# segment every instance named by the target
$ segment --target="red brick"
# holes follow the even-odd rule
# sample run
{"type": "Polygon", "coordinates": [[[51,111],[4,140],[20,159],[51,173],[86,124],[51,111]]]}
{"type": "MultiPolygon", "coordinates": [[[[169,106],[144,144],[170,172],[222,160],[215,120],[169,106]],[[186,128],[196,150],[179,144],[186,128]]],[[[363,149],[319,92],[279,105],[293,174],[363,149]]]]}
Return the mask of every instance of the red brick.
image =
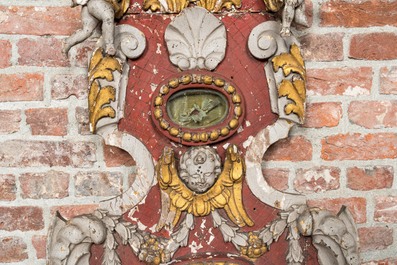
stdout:
{"type": "Polygon", "coordinates": [[[41,38],[33,39],[25,38],[18,41],[17,45],[19,54],[18,64],[25,66],[37,66],[60,67],[64,67],[69,65],[69,61],[66,56],[62,52],[62,40],[53,38],[45,37],[39,37],[41,38]]]}
{"type": "Polygon", "coordinates": [[[68,220],[76,216],[86,214],[90,214],[95,211],[98,207],[98,205],[96,204],[88,204],[86,205],[66,205],[56,206],[51,208],[51,215],[55,217],[57,210],[61,215],[61,216],[68,220]]]}
{"type": "Polygon", "coordinates": [[[69,186],[69,174],[61,172],[55,171],[51,171],[44,173],[25,173],[20,176],[21,194],[23,198],[41,199],[62,198],[67,197],[69,194],[68,190],[69,186]]]}
{"type": "Polygon", "coordinates": [[[379,250],[384,249],[393,244],[393,229],[386,227],[363,227],[358,229],[360,249],[361,252],[379,250]]]}
{"type": "Polygon", "coordinates": [[[73,66],[86,68],[88,65],[89,60],[91,55],[93,51],[96,47],[96,40],[87,40],[80,44],[78,44],[73,48],[75,52],[69,54],[70,58],[71,65],[73,66]]]}
{"type": "Polygon", "coordinates": [[[342,42],[344,34],[340,33],[330,33],[328,34],[307,34],[301,38],[302,48],[302,53],[305,60],[310,61],[339,61],[343,60],[343,44],[342,42]]]}
{"type": "Polygon", "coordinates": [[[1,53],[0,62],[0,68],[5,68],[11,66],[11,61],[10,61],[12,53],[12,46],[10,42],[6,40],[0,40],[0,55],[1,53]]]}
{"type": "Polygon", "coordinates": [[[31,129],[32,135],[46,135],[63,136],[67,134],[68,118],[67,113],[67,109],[47,108],[43,108],[39,109],[29,109],[25,111],[26,117],[26,121],[28,125],[29,125],[31,129]]]}
{"type": "Polygon", "coordinates": [[[1,174],[0,177],[0,200],[11,201],[16,199],[16,190],[17,192],[16,181],[15,176],[10,174],[1,174]]]}
{"type": "Polygon", "coordinates": [[[383,94],[397,94],[397,67],[390,67],[392,68],[383,67],[382,69],[381,67],[380,78],[380,93],[383,94]]]}
{"type": "Polygon", "coordinates": [[[91,134],[90,130],[89,121],[89,112],[87,108],[77,107],[76,110],[75,117],[78,123],[78,130],[79,134],[86,135],[91,134]]]}
{"type": "Polygon", "coordinates": [[[35,35],[69,35],[74,31],[80,27],[80,8],[73,9],[69,7],[55,7],[11,6],[0,6],[0,13],[3,19],[2,19],[0,31],[1,34],[12,34],[35,35]]]}
{"type": "Polygon", "coordinates": [[[351,197],[349,198],[326,199],[316,200],[309,200],[308,205],[312,207],[317,207],[328,210],[336,215],[344,204],[352,214],[355,222],[360,223],[366,223],[366,199],[359,197],[351,197]]]}
{"type": "Polygon", "coordinates": [[[315,192],[323,192],[329,190],[335,190],[339,188],[340,178],[340,169],[333,167],[314,167],[316,168],[304,169],[298,169],[296,173],[296,177],[294,181],[294,187],[297,191],[305,194],[309,194],[315,192]]]}
{"type": "Polygon", "coordinates": [[[393,197],[392,196],[388,197],[377,197],[376,200],[375,211],[374,216],[374,220],[379,222],[386,223],[396,223],[397,221],[397,197],[393,197]]]}
{"type": "Polygon", "coordinates": [[[354,190],[367,190],[380,189],[391,188],[393,182],[393,178],[394,173],[393,171],[393,167],[389,166],[376,166],[371,168],[358,168],[356,167],[347,169],[347,187],[354,190]]]}
{"type": "Polygon", "coordinates": [[[59,100],[68,98],[73,95],[79,99],[86,99],[88,92],[88,86],[87,75],[59,74],[52,77],[51,82],[51,93],[52,99],[59,100]]]}
{"type": "Polygon", "coordinates": [[[354,101],[350,103],[348,110],[349,119],[352,123],[363,127],[372,129],[374,128],[397,127],[397,119],[396,115],[397,111],[397,101],[354,101]]]}
{"type": "Polygon", "coordinates": [[[39,101],[43,100],[43,90],[44,78],[43,74],[39,73],[21,73],[17,74],[0,74],[0,87],[1,85],[0,94],[0,101],[39,101]]]}
{"type": "Polygon", "coordinates": [[[106,166],[109,167],[127,166],[127,167],[136,165],[134,160],[129,153],[122,149],[121,149],[114,146],[105,145],[104,143],[104,155],[106,166]]]}
{"type": "Polygon", "coordinates": [[[344,0],[335,0],[324,3],[321,7],[320,13],[321,25],[324,26],[359,27],[381,26],[390,25],[397,26],[397,1],[378,1],[374,0],[370,1],[357,1],[351,2],[344,0]]]}
{"type": "Polygon", "coordinates": [[[342,116],[342,110],[341,103],[333,102],[326,102],[321,103],[317,103],[307,104],[304,127],[314,128],[331,127],[339,126],[338,125],[342,116]]]}
{"type": "Polygon", "coordinates": [[[264,159],[268,161],[272,160],[281,161],[306,161],[311,160],[312,156],[312,146],[309,140],[302,136],[293,136],[286,139],[281,140],[272,145],[267,151],[264,156],[264,159]]]}
{"type": "Polygon", "coordinates": [[[372,82],[372,69],[368,67],[350,68],[343,67],[341,68],[311,69],[308,69],[307,74],[308,81],[307,82],[308,95],[344,95],[348,96],[369,95],[371,90],[372,82]]]}
{"type": "Polygon", "coordinates": [[[376,32],[378,33],[360,34],[352,36],[350,45],[349,58],[355,59],[376,60],[388,60],[397,58],[397,49],[395,49],[395,44],[397,41],[397,35],[393,33],[384,33],[376,32]]]}
{"type": "Polygon", "coordinates": [[[18,207],[0,207],[0,230],[12,231],[16,230],[25,231],[36,230],[40,230],[44,228],[43,212],[41,208],[30,206],[22,206],[18,207]]]}
{"type": "Polygon", "coordinates": [[[330,136],[322,140],[322,151],[321,158],[325,160],[362,160],[385,159],[392,159],[397,157],[397,134],[391,133],[365,134],[354,133],[356,134],[342,134],[330,136]]]}
{"type": "Polygon", "coordinates": [[[27,246],[23,239],[19,237],[4,237],[0,238],[0,262],[5,263],[17,262],[22,261],[28,259],[27,246]]]}
{"type": "Polygon", "coordinates": [[[278,190],[283,191],[287,190],[289,187],[288,183],[289,177],[289,171],[288,169],[278,168],[265,168],[267,169],[263,169],[263,174],[265,179],[268,183],[269,185],[278,190]]]}
{"type": "Polygon", "coordinates": [[[80,172],[75,175],[75,190],[76,196],[106,196],[117,195],[122,192],[122,173],[116,172],[97,172],[80,172]]]}
{"type": "Polygon", "coordinates": [[[46,243],[47,237],[42,235],[34,235],[32,238],[32,245],[34,246],[36,253],[36,258],[39,259],[45,259],[46,257],[46,243]]]}
{"type": "Polygon", "coordinates": [[[20,128],[21,116],[21,111],[19,110],[0,110],[0,125],[1,123],[0,130],[0,134],[9,134],[17,132],[20,128]]]}
{"type": "MultiPolygon", "coordinates": [[[[308,23],[308,28],[310,28],[312,26],[313,22],[313,4],[312,0],[305,0],[305,15],[307,19],[308,23]]],[[[306,29],[307,27],[296,24],[295,26],[297,30],[301,31],[306,29]]]]}
{"type": "Polygon", "coordinates": [[[10,140],[2,143],[0,147],[0,166],[5,167],[28,167],[55,166],[90,167],[96,162],[96,148],[93,143],[75,142],[71,142],[65,141],[61,142],[43,141],[34,141],[10,140]]]}
{"type": "Polygon", "coordinates": [[[374,261],[376,260],[366,262],[361,264],[362,265],[397,265],[397,258],[391,257],[392,258],[388,258],[381,260],[380,260],[374,261]]]}

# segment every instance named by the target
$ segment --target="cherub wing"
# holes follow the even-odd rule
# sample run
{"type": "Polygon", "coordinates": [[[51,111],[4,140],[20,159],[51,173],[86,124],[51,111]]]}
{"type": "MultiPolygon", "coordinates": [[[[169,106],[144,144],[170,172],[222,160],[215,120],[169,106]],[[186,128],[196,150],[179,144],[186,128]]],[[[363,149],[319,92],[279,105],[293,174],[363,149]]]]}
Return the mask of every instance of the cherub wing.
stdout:
{"type": "Polygon", "coordinates": [[[181,180],[178,175],[175,163],[174,151],[171,148],[165,147],[162,155],[157,166],[157,176],[161,192],[162,207],[160,219],[155,230],[160,231],[164,226],[168,226],[171,228],[175,226],[179,220],[182,211],[190,210],[194,196],[193,192],[189,190],[181,180]]]}
{"type": "Polygon", "coordinates": [[[234,223],[240,227],[255,225],[246,212],[242,202],[242,183],[245,172],[245,164],[243,158],[239,155],[237,147],[234,145],[230,145],[227,150],[226,157],[223,170],[218,180],[208,193],[210,203],[215,208],[224,208],[228,216],[234,223]]]}

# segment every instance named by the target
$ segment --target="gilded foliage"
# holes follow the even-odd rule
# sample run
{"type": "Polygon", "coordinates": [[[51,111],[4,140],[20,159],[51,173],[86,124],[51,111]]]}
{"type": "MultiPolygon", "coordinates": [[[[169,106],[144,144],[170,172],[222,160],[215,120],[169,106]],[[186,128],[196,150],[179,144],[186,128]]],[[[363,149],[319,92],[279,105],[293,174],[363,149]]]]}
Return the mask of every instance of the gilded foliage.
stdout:
{"type": "MultiPolygon", "coordinates": [[[[233,6],[237,8],[241,7],[241,0],[222,0],[219,4],[219,1],[215,0],[199,0],[195,1],[196,5],[204,8],[211,12],[217,12],[224,8],[231,10],[233,6]]],[[[190,2],[187,0],[166,0],[167,6],[164,11],[174,13],[179,13],[188,6],[190,2]]],[[[146,10],[157,11],[161,10],[162,5],[159,0],[145,0],[143,4],[143,9],[146,10]]]]}
{"type": "Polygon", "coordinates": [[[291,45],[290,53],[284,53],[276,56],[272,59],[274,71],[277,72],[281,68],[283,72],[286,77],[292,74],[297,74],[292,77],[292,81],[285,79],[280,83],[278,91],[279,97],[286,97],[293,102],[285,105],[285,113],[288,114],[295,113],[303,124],[304,119],[305,107],[306,91],[305,87],[306,79],[306,72],[303,59],[298,46],[294,44],[291,45]]]}
{"type": "Polygon", "coordinates": [[[282,0],[263,0],[268,10],[272,12],[277,12],[283,7],[284,3],[284,1],[282,0]]]}
{"type": "MultiPolygon", "coordinates": [[[[172,222],[172,228],[176,225],[182,212],[185,211],[196,216],[205,216],[217,209],[225,209],[228,216],[235,224],[241,227],[248,225],[252,226],[253,222],[246,213],[242,203],[242,183],[245,172],[245,167],[244,160],[235,150],[236,146],[228,146],[224,167],[219,177],[213,186],[209,190],[204,193],[198,194],[188,188],[179,177],[176,167],[173,151],[169,148],[165,148],[157,167],[157,175],[160,187],[170,197],[170,204],[168,212],[161,214],[169,217],[169,213],[174,214],[172,222]]],[[[163,227],[157,227],[158,231],[163,227]]]]}
{"type": "Polygon", "coordinates": [[[113,57],[107,55],[103,57],[103,51],[99,47],[94,53],[91,59],[89,66],[89,71],[88,75],[90,88],[88,97],[89,109],[89,116],[90,128],[91,132],[95,133],[97,123],[101,118],[105,117],[109,117],[114,118],[116,113],[114,109],[110,106],[109,107],[110,102],[115,100],[115,88],[111,86],[107,86],[101,87],[99,80],[103,79],[109,82],[114,81],[114,71],[121,72],[121,66],[119,61],[113,57]]]}

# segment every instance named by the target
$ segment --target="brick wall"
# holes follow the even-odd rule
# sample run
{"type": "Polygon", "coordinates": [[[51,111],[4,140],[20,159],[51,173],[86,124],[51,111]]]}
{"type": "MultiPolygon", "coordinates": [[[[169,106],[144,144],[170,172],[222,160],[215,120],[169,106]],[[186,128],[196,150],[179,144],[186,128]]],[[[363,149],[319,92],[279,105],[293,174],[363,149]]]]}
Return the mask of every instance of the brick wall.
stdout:
{"type": "MultiPolygon", "coordinates": [[[[274,145],[265,156],[263,165],[266,178],[278,189],[303,192],[309,197],[311,205],[325,207],[336,212],[342,204],[348,205],[358,223],[363,264],[397,264],[397,131],[397,1],[354,1],[322,0],[308,2],[309,12],[312,17],[312,27],[300,33],[308,70],[308,100],[306,125],[293,128],[291,137],[274,145]]],[[[89,134],[87,126],[85,66],[92,42],[72,49],[69,60],[61,54],[61,40],[80,26],[78,9],[70,9],[68,0],[0,0],[0,229],[0,263],[29,264],[44,264],[46,235],[53,213],[58,210],[67,217],[92,211],[100,199],[126,188],[131,181],[134,162],[125,152],[116,148],[104,146],[100,138],[89,134]]]]}

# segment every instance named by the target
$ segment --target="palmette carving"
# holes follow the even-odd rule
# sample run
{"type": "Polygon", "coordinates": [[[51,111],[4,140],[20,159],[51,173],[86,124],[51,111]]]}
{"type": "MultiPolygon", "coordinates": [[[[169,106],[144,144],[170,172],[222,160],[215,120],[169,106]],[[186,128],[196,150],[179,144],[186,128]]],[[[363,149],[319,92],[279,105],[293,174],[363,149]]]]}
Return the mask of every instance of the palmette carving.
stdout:
{"type": "MultiPolygon", "coordinates": [[[[170,237],[163,237],[138,229],[136,225],[122,220],[126,205],[132,208],[145,198],[154,180],[151,156],[139,140],[117,130],[117,122],[123,117],[125,94],[128,78],[129,66],[126,59],[139,57],[145,48],[145,37],[137,29],[124,25],[114,28],[114,22],[103,24],[103,32],[91,59],[89,69],[90,90],[89,95],[90,124],[92,132],[101,134],[107,142],[124,148],[132,143],[128,150],[144,169],[140,181],[147,180],[141,185],[137,180],[126,193],[112,200],[100,203],[102,208],[89,215],[78,216],[68,221],[59,216],[51,231],[49,247],[49,264],[67,264],[89,265],[91,244],[103,244],[102,264],[122,264],[117,252],[118,244],[114,235],[119,234],[122,245],[129,245],[139,260],[148,264],[169,263],[178,249],[189,244],[189,236],[195,225],[195,217],[211,216],[214,228],[218,229],[225,242],[231,242],[240,254],[253,262],[269,251],[273,242],[278,240],[287,228],[288,252],[285,257],[288,264],[302,264],[304,260],[303,251],[298,240],[303,236],[312,236],[321,264],[358,264],[357,232],[350,214],[344,207],[336,217],[327,211],[307,208],[305,197],[273,190],[263,179],[261,163],[264,152],[274,142],[287,136],[293,122],[303,123],[305,108],[305,69],[296,38],[289,36],[292,17],[298,22],[304,15],[304,2],[300,0],[283,1],[264,0],[270,10],[274,12],[283,9],[282,25],[276,22],[266,22],[259,25],[251,32],[248,44],[250,51],[257,58],[270,60],[264,67],[268,78],[272,111],[279,114],[279,119],[250,138],[242,145],[248,145],[245,158],[239,153],[236,146],[229,145],[222,170],[220,157],[213,148],[208,146],[191,148],[180,157],[179,169],[172,149],[165,148],[156,168],[162,203],[161,215],[156,227],[157,232],[165,227],[170,230],[170,237]],[[252,226],[253,222],[244,209],[242,199],[242,183],[245,177],[252,192],[259,200],[281,211],[278,218],[262,229],[251,231],[239,229],[245,226],[252,226]],[[218,213],[218,209],[225,209],[225,218],[218,213]]],[[[242,100],[235,87],[216,75],[183,73],[177,78],[171,79],[153,98],[154,120],[172,136],[187,142],[213,143],[237,129],[244,120],[242,100]],[[215,86],[231,98],[233,116],[227,126],[194,134],[172,126],[164,118],[164,99],[171,90],[179,86],[194,83],[215,86]]],[[[154,11],[177,12],[184,10],[168,27],[165,36],[171,62],[181,70],[194,69],[214,70],[225,56],[226,42],[226,31],[222,22],[205,10],[216,11],[241,6],[240,0],[200,0],[193,3],[199,7],[185,9],[190,1],[180,0],[149,0],[144,2],[144,8],[154,11]]],[[[207,100],[177,116],[181,124],[201,122],[213,108],[219,107],[219,102],[207,100]]],[[[75,0],[89,15],[83,15],[83,24],[94,11],[89,10],[90,3],[102,2],[111,7],[111,13],[117,17],[122,16],[128,6],[126,0],[75,0]]],[[[67,50],[76,43],[76,35],[67,40],[67,50]]],[[[83,32],[93,33],[84,25],[83,32]]],[[[96,12],[107,11],[99,8],[96,12]]]]}
{"type": "Polygon", "coordinates": [[[226,29],[222,22],[213,15],[203,8],[197,7],[191,7],[183,10],[168,26],[165,32],[165,38],[171,62],[182,70],[195,69],[195,68],[211,70],[215,69],[220,62],[224,59],[226,48],[226,29]]]}

